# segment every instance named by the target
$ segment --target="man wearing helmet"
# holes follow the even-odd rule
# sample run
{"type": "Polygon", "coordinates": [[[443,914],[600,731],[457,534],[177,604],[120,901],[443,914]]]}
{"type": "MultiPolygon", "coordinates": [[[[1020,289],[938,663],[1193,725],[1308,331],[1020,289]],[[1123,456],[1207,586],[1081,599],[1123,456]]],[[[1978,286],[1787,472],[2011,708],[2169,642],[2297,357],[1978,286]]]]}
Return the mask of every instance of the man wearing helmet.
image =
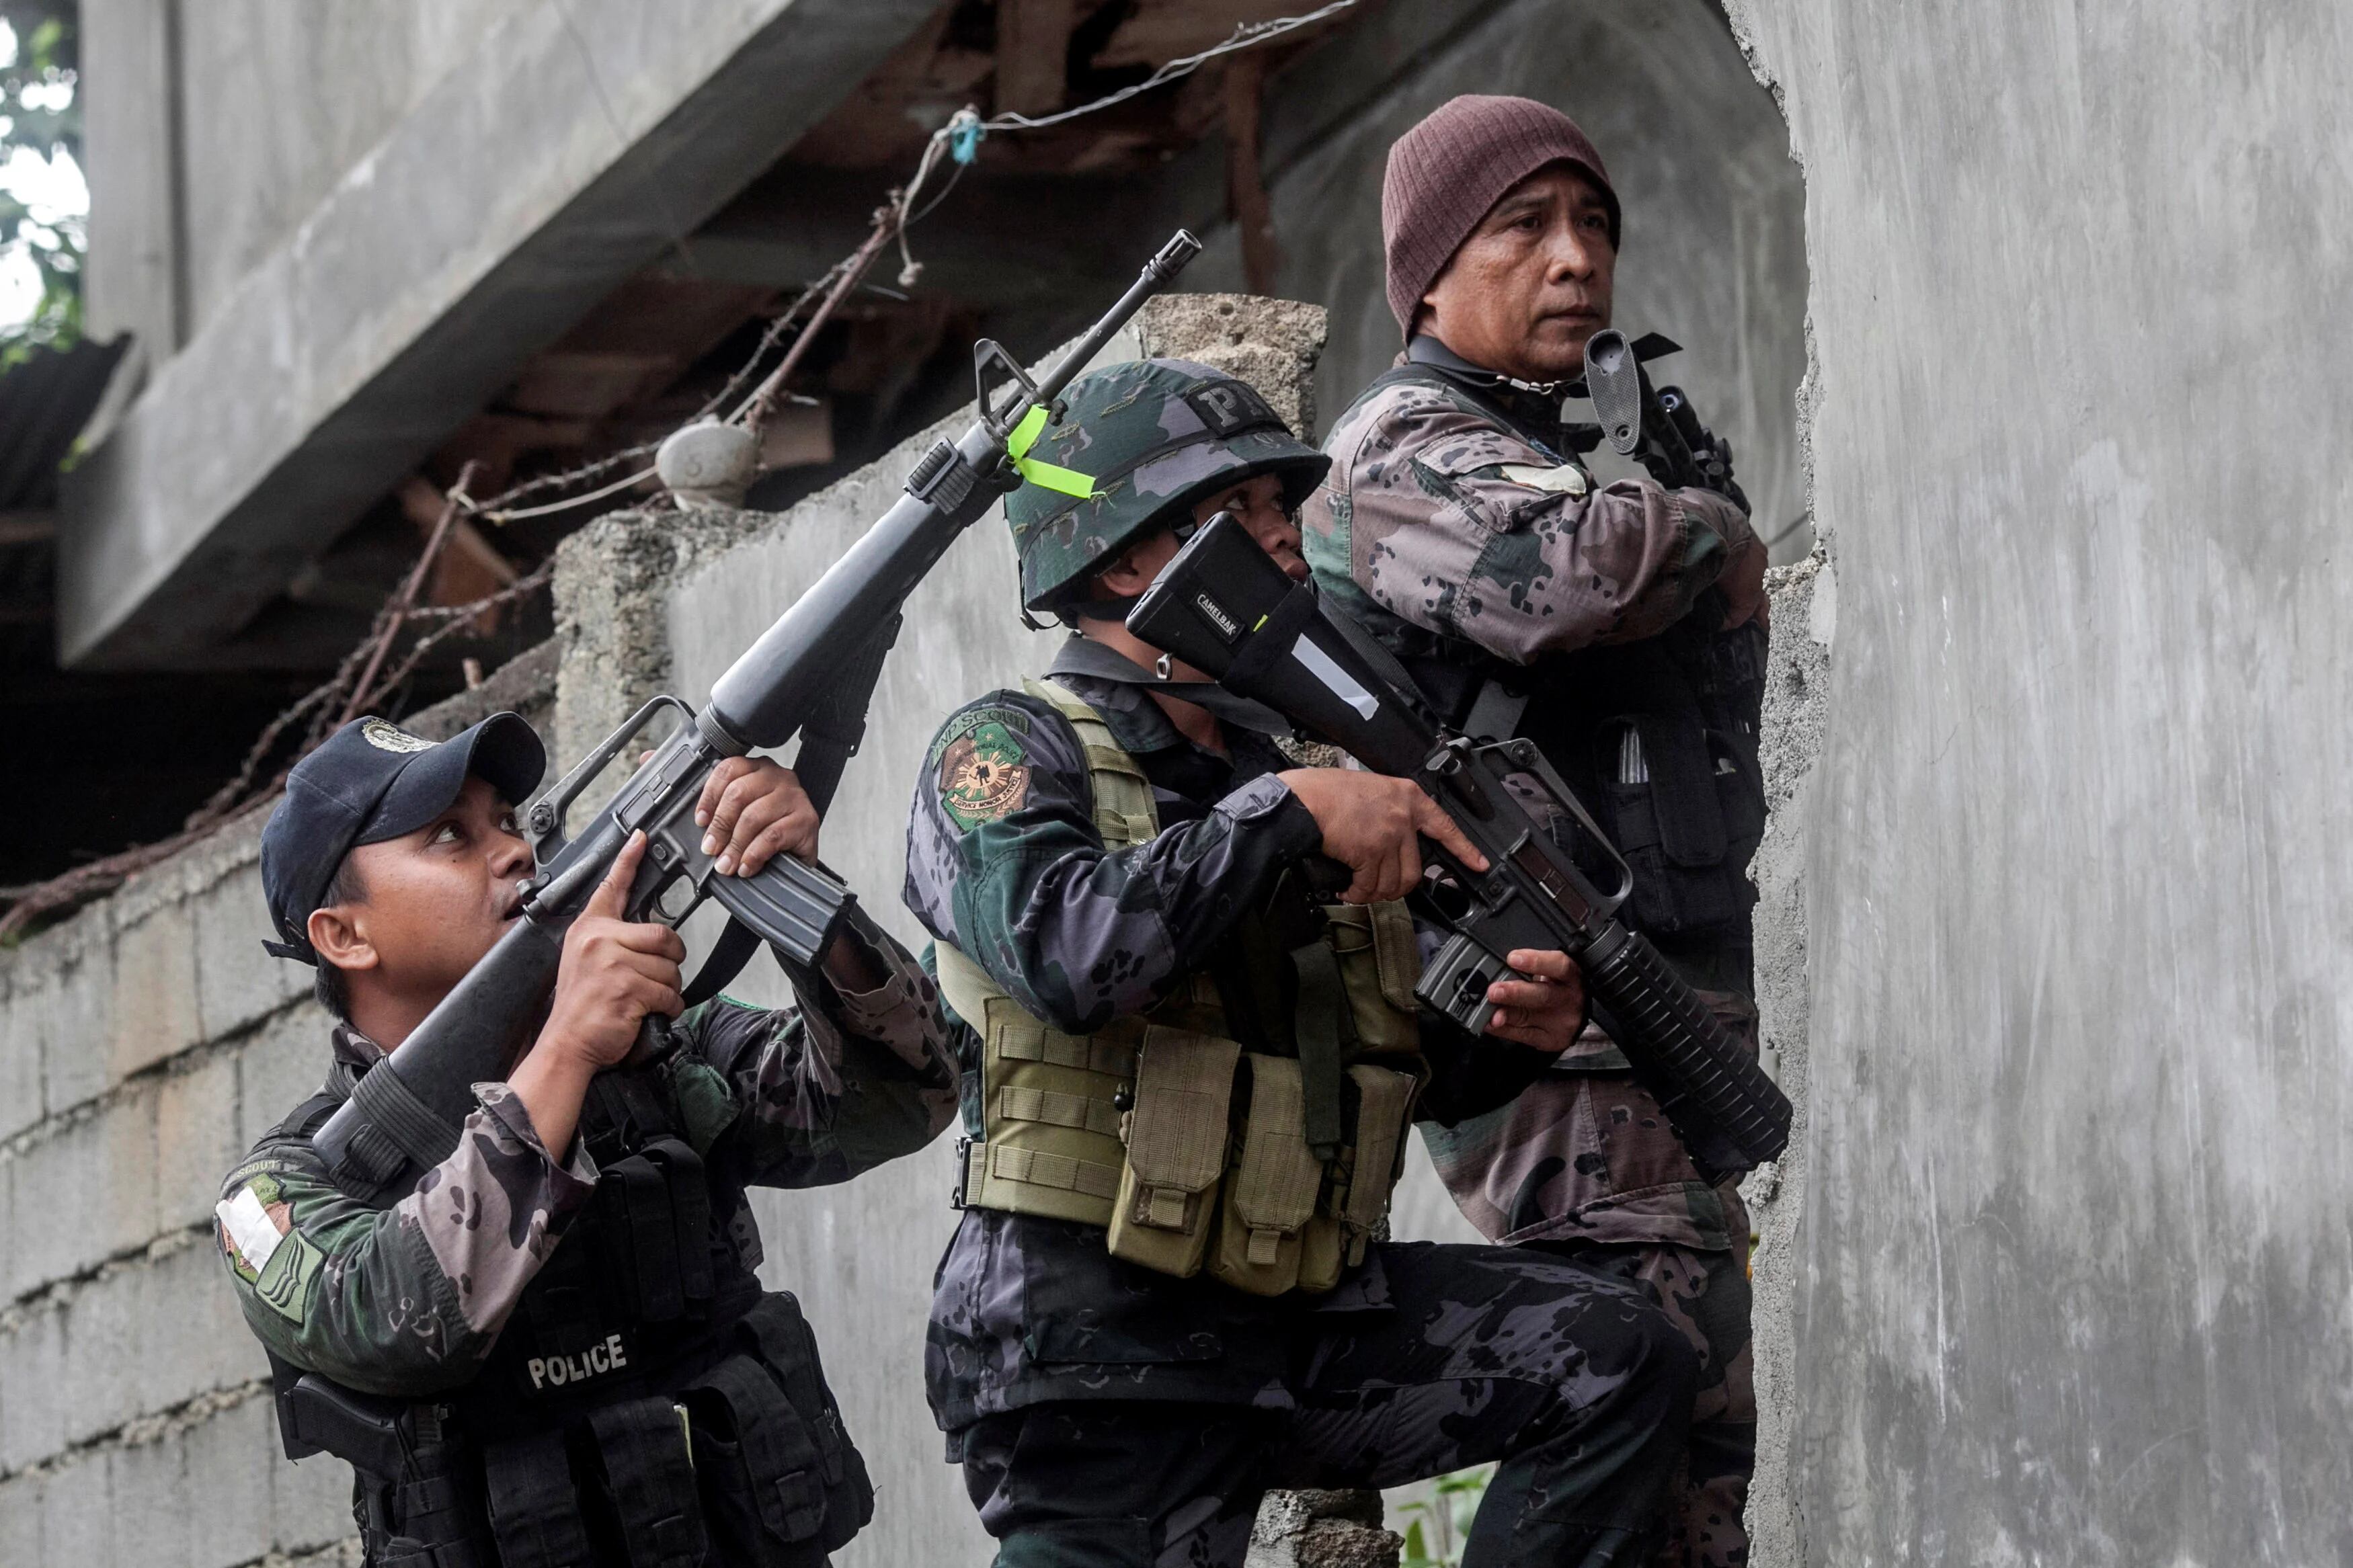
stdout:
{"type": "MultiPolygon", "coordinates": [[[[1609,322],[1621,214],[1597,150],[1565,114],[1523,98],[1460,97],[1440,107],[1392,147],[1383,196],[1388,301],[1408,341],[1405,354],[1336,420],[1326,443],[1335,467],[1301,514],[1317,584],[1407,664],[1443,720],[1487,738],[1535,742],[1634,867],[1634,893],[1623,911],[1743,1038],[1755,1038],[1747,867],[1766,820],[1757,732],[1764,667],[1763,548],[1739,503],[1705,489],[1666,490],[1646,478],[1600,486],[1582,465],[1561,408],[1589,338],[1609,322]]],[[[1703,1357],[1685,1479],[1662,1563],[1727,1568],[1747,1561],[1743,1512],[1756,1441],[1745,1215],[1733,1173],[1700,1172],[1609,1037],[1596,1026],[1510,1107],[1423,1131],[1435,1163],[1465,1215],[1492,1240],[1545,1247],[1642,1284],[1672,1316],[1703,1357]]]]}
{"type": "Polygon", "coordinates": [[[1003,1564],[1240,1563],[1260,1494],[1270,1485],[1387,1485],[1500,1459],[1470,1542],[1467,1563],[1630,1563],[1652,1547],[1689,1402],[1693,1352],[1639,1289],[1560,1259],[1503,1248],[1387,1242],[1385,1215],[1409,1120],[1449,1122],[1505,1104],[1577,1036],[1585,1007],[1573,966],[1560,952],[1518,952],[1491,1034],[1472,1038],[1414,1006],[1418,934],[1398,899],[1419,878],[1418,833],[1479,858],[1412,784],[1345,769],[1293,767],[1272,742],[1283,724],[1134,639],[1122,616],[1188,532],[1225,509],[1295,578],[1307,572],[1290,512],[1326,468],[1247,384],[1194,363],[1156,359],[1103,369],[1079,380],[1033,451],[1067,489],[1026,485],[1008,500],[1027,605],[1074,627],[1044,679],[986,695],[950,716],[931,746],[911,812],[907,902],[932,932],[942,991],[960,1022],[963,1218],[937,1276],[925,1371],[933,1406],[1003,1564]]]}

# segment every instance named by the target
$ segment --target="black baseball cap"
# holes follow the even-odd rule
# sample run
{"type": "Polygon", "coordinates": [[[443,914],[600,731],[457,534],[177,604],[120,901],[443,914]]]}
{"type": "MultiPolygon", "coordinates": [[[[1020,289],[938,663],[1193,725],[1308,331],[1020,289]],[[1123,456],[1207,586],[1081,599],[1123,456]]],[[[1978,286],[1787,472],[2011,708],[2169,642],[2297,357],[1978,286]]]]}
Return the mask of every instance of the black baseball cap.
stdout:
{"type": "Polygon", "coordinates": [[[470,773],[486,779],[509,803],[521,804],[535,790],[546,767],[543,746],[529,724],[514,712],[500,712],[438,743],[405,731],[384,719],[370,716],[349,722],[291,769],[283,797],[266,824],[261,839],[261,875],[269,913],[282,941],[263,943],[271,955],[317,963],[305,927],[351,847],[400,837],[430,823],[457,799],[470,773]]]}

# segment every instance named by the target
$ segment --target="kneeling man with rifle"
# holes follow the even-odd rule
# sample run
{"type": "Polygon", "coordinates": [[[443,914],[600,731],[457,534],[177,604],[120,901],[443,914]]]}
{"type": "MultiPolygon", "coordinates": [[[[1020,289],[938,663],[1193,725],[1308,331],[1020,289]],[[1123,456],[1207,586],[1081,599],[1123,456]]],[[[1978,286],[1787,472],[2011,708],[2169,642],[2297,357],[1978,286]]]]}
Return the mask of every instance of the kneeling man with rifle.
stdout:
{"type": "Polygon", "coordinates": [[[1154,575],[1211,516],[1277,584],[1307,574],[1290,511],[1327,468],[1246,384],[1195,363],[1149,359],[1082,377],[1035,446],[1037,477],[1008,500],[1027,609],[1058,615],[1075,629],[1042,679],[978,696],[937,732],[912,807],[906,897],[932,933],[942,994],[958,1019],[965,1138],[955,1204],[965,1212],[937,1276],[925,1375],[934,1409],[1004,1568],[1240,1564],[1261,1495],[1270,1486],[1388,1486],[1499,1459],[1469,1540],[1465,1563],[1630,1564],[1651,1548],[1689,1413],[1694,1352],[1641,1290],[1597,1271],[1523,1249],[1390,1242],[1385,1221],[1413,1118],[1451,1122],[1504,1106],[1577,1037],[1585,1004],[1574,968],[1552,937],[1514,945],[1470,1029],[1417,1001],[1421,933],[1401,900],[1421,882],[1421,835],[1462,863],[1488,862],[1417,784],[1356,770],[1294,766],[1272,742],[1290,725],[1261,704],[1235,700],[1122,623],[1154,575]]]}

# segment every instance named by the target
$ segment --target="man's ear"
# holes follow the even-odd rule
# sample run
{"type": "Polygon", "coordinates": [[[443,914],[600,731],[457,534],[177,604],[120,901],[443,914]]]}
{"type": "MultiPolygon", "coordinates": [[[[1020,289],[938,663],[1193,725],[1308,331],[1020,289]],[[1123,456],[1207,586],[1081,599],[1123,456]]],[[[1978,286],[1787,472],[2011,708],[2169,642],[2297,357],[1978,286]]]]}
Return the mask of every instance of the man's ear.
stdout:
{"type": "Polygon", "coordinates": [[[306,923],[306,936],[322,960],[343,971],[373,969],[380,964],[380,956],[366,935],[364,908],[350,904],[337,904],[312,911],[306,923]]]}
{"type": "Polygon", "coordinates": [[[1097,598],[1108,600],[1120,600],[1139,596],[1150,584],[1150,578],[1136,569],[1132,563],[1133,550],[1122,553],[1115,562],[1097,574],[1097,598]]]}

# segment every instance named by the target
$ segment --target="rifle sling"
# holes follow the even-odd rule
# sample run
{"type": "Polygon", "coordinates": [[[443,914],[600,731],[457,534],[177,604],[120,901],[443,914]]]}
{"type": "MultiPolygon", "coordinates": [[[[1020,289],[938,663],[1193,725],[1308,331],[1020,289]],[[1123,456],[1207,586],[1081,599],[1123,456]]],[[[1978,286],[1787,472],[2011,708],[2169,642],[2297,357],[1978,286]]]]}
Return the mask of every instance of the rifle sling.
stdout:
{"type": "Polygon", "coordinates": [[[752,929],[732,916],[708,956],[682,994],[683,1005],[690,1009],[718,995],[741,972],[759,948],[759,938],[752,929]]]}

